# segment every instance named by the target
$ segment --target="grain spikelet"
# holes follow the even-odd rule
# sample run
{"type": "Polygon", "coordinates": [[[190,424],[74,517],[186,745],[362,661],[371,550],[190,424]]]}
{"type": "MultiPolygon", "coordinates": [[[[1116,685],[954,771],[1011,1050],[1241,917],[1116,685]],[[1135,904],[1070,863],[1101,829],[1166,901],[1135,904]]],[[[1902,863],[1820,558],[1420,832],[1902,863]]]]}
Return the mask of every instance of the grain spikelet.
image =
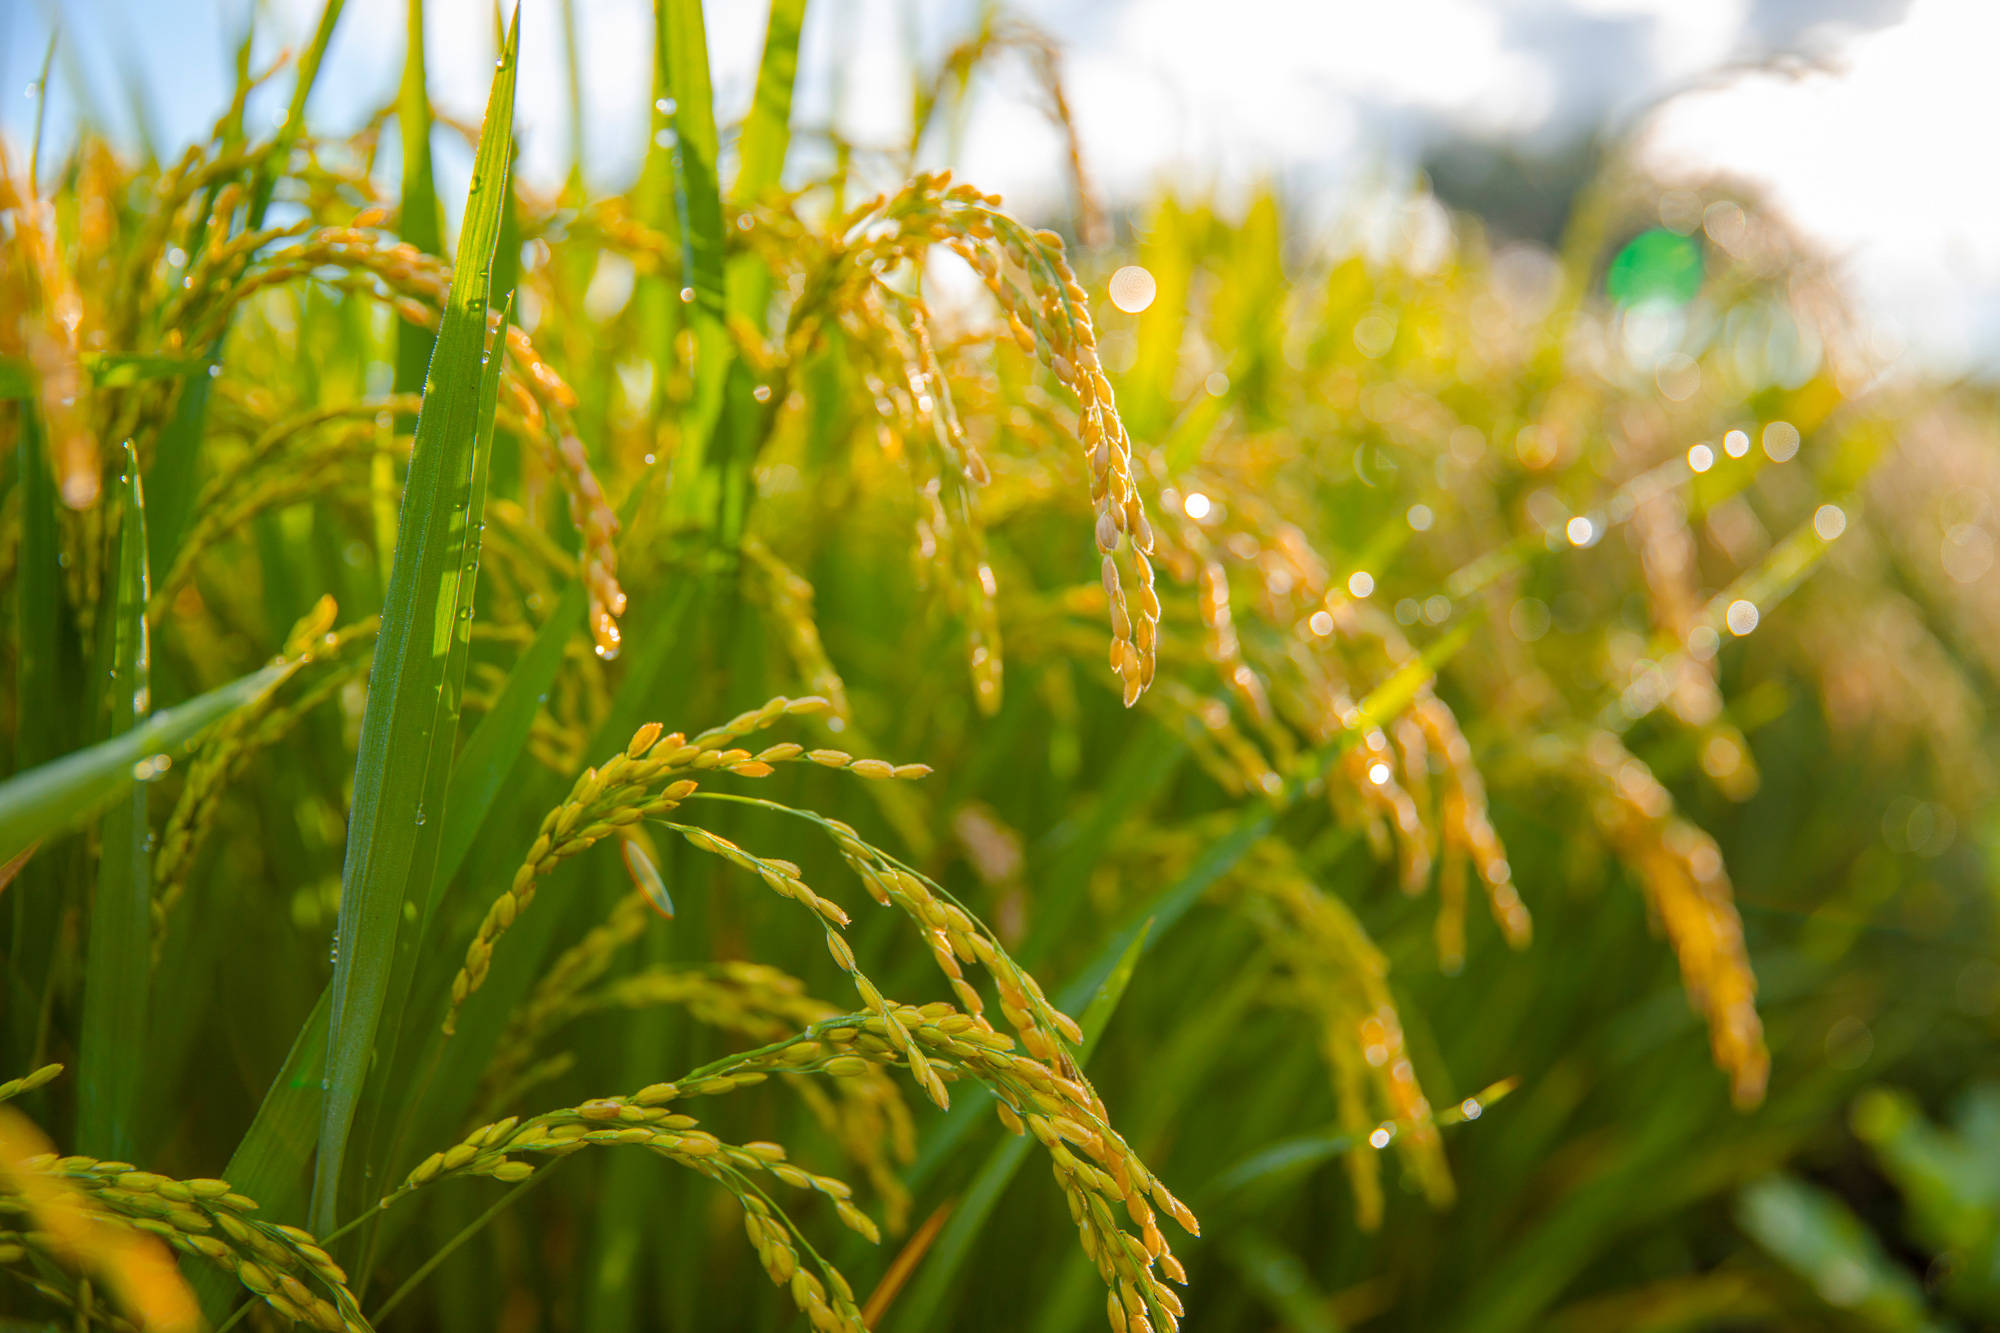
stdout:
{"type": "MultiPolygon", "coordinates": [[[[606,836],[671,812],[695,792],[699,784],[694,776],[721,772],[747,777],[767,776],[776,762],[806,762],[847,770],[860,777],[877,780],[918,778],[930,772],[925,766],[855,758],[845,752],[781,743],[754,753],[731,744],[786,717],[820,714],[830,707],[826,699],[810,696],[798,699],[778,698],[689,740],[680,733],[662,736],[657,722],[641,728],[627,748],[579,776],[566,800],[548,813],[507,891],[497,898],[483,920],[453,985],[451,1006],[443,1027],[447,1034],[455,1030],[458,1009],[485,979],[495,942],[532,901],[538,880],[563,860],[583,852],[606,836]]],[[[830,906],[799,884],[808,905],[825,915],[830,906]]],[[[795,881],[779,875],[773,883],[791,891],[795,881]]]]}
{"type": "MultiPolygon", "coordinates": [[[[218,335],[232,312],[259,292],[316,275],[322,269],[341,270],[350,280],[351,289],[389,304],[401,318],[435,329],[450,285],[450,265],[403,242],[391,243],[369,228],[322,227],[304,234],[295,244],[259,253],[232,282],[208,284],[208,300],[185,316],[195,342],[218,335]]],[[[569,414],[575,398],[559,375],[537,353],[527,333],[517,325],[508,326],[503,393],[566,491],[572,519],[587,554],[585,575],[590,597],[590,627],[601,656],[615,656],[620,641],[616,620],[625,610],[625,595],[617,583],[614,541],[618,524],[589,463],[569,414]]]]}
{"type": "MultiPolygon", "coordinates": [[[[560,1026],[607,1010],[676,1006],[704,1024],[763,1043],[782,1040],[810,1024],[840,1015],[840,1009],[809,994],[800,980],[764,964],[735,961],[700,967],[654,967],[607,982],[594,990],[581,991],[577,956],[601,950],[607,930],[622,918],[641,922],[645,913],[633,914],[634,899],[626,899],[601,928],[560,960],[537,990],[527,1009],[516,1016],[487,1075],[484,1105],[497,1106],[516,1100],[534,1081],[529,1063],[535,1039],[560,1026]],[[557,999],[550,984],[560,978],[567,993],[557,999]]],[[[830,1095],[811,1080],[790,1073],[779,1076],[805,1103],[813,1117],[866,1177],[881,1203],[889,1232],[900,1232],[906,1223],[910,1199],[897,1168],[913,1159],[916,1141],[909,1111],[895,1085],[873,1068],[861,1076],[838,1080],[830,1095]]]]}
{"type": "MultiPolygon", "coordinates": [[[[850,312],[906,310],[912,319],[906,376],[938,416],[940,445],[974,486],[985,483],[985,466],[964,449],[918,309],[887,284],[887,277],[905,265],[918,266],[931,246],[942,245],[966,260],[993,294],[1016,343],[1050,370],[1077,401],[1075,438],[1088,472],[1101,577],[1112,612],[1111,666],[1129,706],[1150,685],[1154,672],[1160,607],[1150,558],[1154,539],[1133,466],[1132,447],[1100,363],[1085,292],[1070,268],[1060,238],[1050,231],[1031,231],[999,209],[998,201],[967,185],[952,185],[947,174],[919,174],[897,193],[869,200],[840,219],[822,262],[810,270],[789,319],[784,352],[791,363],[800,362],[829,322],[842,322],[850,312]]],[[[853,331],[864,344],[876,340],[865,322],[853,331]]]]}
{"type": "Polygon", "coordinates": [[[224,1268],[282,1317],[333,1333],[364,1333],[368,1328],[339,1268],[305,1231],[257,1221],[246,1214],[257,1206],[219,1180],[177,1181],[117,1163],[54,1155],[31,1125],[11,1110],[0,1108],[0,1205],[25,1211],[38,1227],[33,1243],[69,1267],[85,1269],[105,1282],[141,1326],[161,1330],[192,1330],[200,1325],[198,1309],[161,1242],[224,1268]]]}
{"type": "Polygon", "coordinates": [[[49,1083],[63,1072],[65,1066],[59,1063],[50,1063],[20,1077],[0,1083],[0,1103],[13,1100],[49,1083]]]}
{"type": "MultiPolygon", "coordinates": [[[[700,1128],[694,1117],[669,1108],[671,1098],[647,1091],[630,1098],[604,1098],[522,1120],[513,1117],[479,1128],[457,1145],[424,1159],[380,1206],[386,1207],[413,1190],[450,1177],[481,1175],[508,1182],[525,1180],[536,1168],[516,1154],[560,1157],[598,1145],[641,1146],[724,1187],[744,1209],[746,1233],[773,1282],[786,1290],[815,1329],[828,1333],[866,1332],[847,1280],[807,1245],[791,1218],[765,1194],[757,1181],[766,1177],[825,1197],[843,1225],[872,1243],[879,1241],[878,1225],[851,1203],[852,1189],[842,1180],[813,1173],[791,1163],[781,1145],[764,1142],[733,1145],[700,1128]],[[800,1260],[802,1247],[817,1276],[800,1260]]],[[[762,1074],[746,1074],[736,1079],[722,1077],[723,1090],[760,1081],[762,1074]]]]}
{"type": "Polygon", "coordinates": [[[183,893],[195,861],[213,828],[227,785],[241,778],[254,756],[280,741],[305,716],[368,671],[369,659],[359,652],[342,657],[353,645],[369,643],[379,625],[376,616],[335,631],[331,627],[337,609],[331,597],[325,597],[287,635],[284,655],[306,664],[329,663],[335,665],[292,698],[281,702],[275,692],[228,717],[211,732],[187,766],[187,776],[162,834],[154,865],[154,935],[156,951],[163,939],[167,920],[183,893]]]}
{"type": "MultiPolygon", "coordinates": [[[[1419,1085],[1387,982],[1387,961],[1343,902],[1310,880],[1285,844],[1267,838],[1217,890],[1217,896],[1245,911],[1286,971],[1285,999],[1320,1025],[1319,1049],[1329,1068],[1344,1130],[1365,1139],[1386,1120],[1400,1156],[1434,1206],[1449,1203],[1454,1193],[1430,1104],[1419,1085]]],[[[1380,1224],[1383,1204],[1379,1159],[1374,1152],[1356,1150],[1345,1155],[1360,1226],[1372,1230],[1380,1224]]]]}
{"type": "Polygon", "coordinates": [[[1073,1065],[1049,1063],[1026,1051],[1016,1053],[1014,1038],[993,1028],[982,1017],[940,1002],[920,1006],[886,1003],[885,1011],[846,1015],[814,1024],[787,1041],[711,1063],[680,1081],[644,1090],[623,1101],[656,1104],[732,1090],[740,1079],[781,1071],[822,1073],[838,1078],[856,1077],[879,1063],[911,1066],[906,1051],[920,1049],[933,1078],[975,1080],[994,1094],[1000,1119],[1014,1133],[1031,1133],[1043,1146],[1078,1229],[1080,1243],[1105,1282],[1134,1315],[1167,1329],[1176,1327],[1182,1306],[1163,1278],[1179,1283],[1185,1279],[1159,1226],[1157,1212],[1167,1213],[1189,1234],[1199,1234],[1195,1218],[1111,1127],[1102,1101],[1073,1065]]]}
{"type": "Polygon", "coordinates": [[[1725,867],[1713,839],[1675,813],[1671,796],[1649,770],[1607,731],[1592,736],[1578,757],[1580,773],[1593,795],[1592,807],[1600,832],[1637,876],[1652,912],[1676,954],[1690,1002],[1707,1020],[1716,1064],[1729,1076],[1733,1100],[1741,1107],[1753,1107],[1762,1100],[1769,1072],[1769,1056],[1755,1004],[1756,987],[1725,867]]]}

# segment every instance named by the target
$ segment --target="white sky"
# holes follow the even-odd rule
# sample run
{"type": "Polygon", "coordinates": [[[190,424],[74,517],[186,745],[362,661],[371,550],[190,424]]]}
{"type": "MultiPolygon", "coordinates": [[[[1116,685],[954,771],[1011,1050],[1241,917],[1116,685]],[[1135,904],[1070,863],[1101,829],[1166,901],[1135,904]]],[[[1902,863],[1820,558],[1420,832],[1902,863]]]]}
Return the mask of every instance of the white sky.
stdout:
{"type": "MultiPolygon", "coordinates": [[[[1229,0],[1020,0],[1015,8],[1058,36],[1068,54],[1069,91],[1093,174],[1114,203],[1142,201],[1163,183],[1236,195],[1259,179],[1278,178],[1313,218],[1336,214],[1370,184],[1404,180],[1424,148],[1454,133],[1551,143],[1607,117],[1621,122],[1727,65],[1798,51],[1786,74],[1748,74],[1674,100],[1652,120],[1645,142],[1648,159],[1673,172],[1729,171],[1761,183],[1798,224],[1844,260],[1869,309],[1933,365],[2000,370],[2000,177],[1974,149],[2000,120],[2000,83],[1989,70],[2000,41],[1999,0],[1229,0]]],[[[64,33],[49,121],[59,138],[86,98],[114,129],[131,124],[131,87],[169,150],[201,134],[225,97],[229,51],[249,0],[0,0],[0,132],[24,139],[35,103],[20,91],[36,74],[53,13],[64,33]]],[[[838,121],[852,138],[892,144],[907,135],[910,53],[932,58],[971,28],[975,0],[811,0],[797,108],[801,126],[838,121]]],[[[650,88],[650,4],[645,0],[578,0],[588,161],[593,179],[615,184],[635,168],[650,88]]],[[[1030,210],[1064,187],[1063,152],[1015,65],[983,85],[952,166],[1030,210]]],[[[393,96],[401,60],[404,0],[350,0],[311,111],[317,124],[350,125],[393,96]]],[[[524,0],[520,117],[526,173],[547,183],[564,174],[567,98],[557,0],[524,0]]],[[[492,70],[492,0],[427,0],[431,84],[440,103],[474,118],[492,70]]],[[[725,120],[746,107],[763,30],[764,0],[710,0],[708,25],[715,80],[725,120]]],[[[262,49],[303,46],[320,0],[265,0],[262,49]]],[[[444,188],[462,190],[464,164],[443,154],[444,188]]]]}
{"type": "Polygon", "coordinates": [[[1993,62],[2000,49],[2000,4],[1990,0],[1917,0],[1902,25],[1858,37],[1844,48],[1838,71],[1788,78],[1766,74],[1675,101],[1650,128],[1647,155],[1663,169],[1701,172],[1719,167],[1765,183],[1780,205],[1844,262],[1861,296],[1904,341],[1933,361],[1953,366],[1975,358],[1990,370],[2000,367],[2000,176],[1991,165],[1990,135],[2000,123],[2000,85],[1993,62]]]}

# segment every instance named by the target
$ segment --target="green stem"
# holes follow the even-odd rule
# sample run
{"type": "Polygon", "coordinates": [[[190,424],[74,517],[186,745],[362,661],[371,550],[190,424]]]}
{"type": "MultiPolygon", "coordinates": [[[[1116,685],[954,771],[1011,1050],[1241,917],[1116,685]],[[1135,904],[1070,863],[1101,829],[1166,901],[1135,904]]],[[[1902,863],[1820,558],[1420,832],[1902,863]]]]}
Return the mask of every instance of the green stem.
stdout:
{"type": "Polygon", "coordinates": [[[562,1159],[558,1158],[510,1190],[453,1237],[389,1296],[370,1319],[371,1324],[377,1325],[446,1259],[505,1208],[547,1176],[562,1159]]]}

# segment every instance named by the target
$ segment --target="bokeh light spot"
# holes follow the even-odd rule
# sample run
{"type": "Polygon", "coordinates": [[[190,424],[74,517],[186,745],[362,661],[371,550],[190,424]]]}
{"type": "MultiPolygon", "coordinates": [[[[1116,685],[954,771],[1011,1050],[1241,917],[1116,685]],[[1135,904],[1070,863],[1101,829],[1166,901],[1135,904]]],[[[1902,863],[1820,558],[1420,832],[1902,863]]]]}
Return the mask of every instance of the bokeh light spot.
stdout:
{"type": "Polygon", "coordinates": [[[1142,266],[1128,265],[1115,270],[1109,282],[1109,295],[1114,306],[1127,314],[1138,314],[1149,308],[1157,297],[1157,284],[1152,274],[1142,266]]]}

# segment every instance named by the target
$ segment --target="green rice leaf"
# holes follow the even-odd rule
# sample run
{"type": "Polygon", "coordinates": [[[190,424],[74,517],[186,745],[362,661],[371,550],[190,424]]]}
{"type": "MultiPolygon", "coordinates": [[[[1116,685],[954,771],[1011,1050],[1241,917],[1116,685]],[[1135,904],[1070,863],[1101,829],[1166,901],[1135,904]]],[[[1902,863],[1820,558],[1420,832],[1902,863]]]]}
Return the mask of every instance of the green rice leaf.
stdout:
{"type": "MultiPolygon", "coordinates": [[[[484,515],[500,376],[503,357],[489,354],[483,362],[477,410],[478,431],[474,445],[468,514],[460,532],[464,585],[457,600],[462,612],[450,621],[450,641],[444,674],[448,690],[455,696],[461,691],[470,647],[471,617],[463,612],[472,606],[484,515]]],[[[440,855],[455,781],[448,781],[440,801],[447,816],[418,833],[417,866],[429,861],[428,890],[419,890],[423,881],[412,877],[412,899],[421,901],[414,930],[401,930],[397,937],[397,964],[391,975],[385,1008],[392,1016],[404,1012],[418,962],[420,949],[455,864],[443,864],[440,855]]],[[[385,1066],[392,1064],[400,1025],[393,1022],[381,1033],[377,1054],[385,1066]]],[[[511,296],[492,335],[492,348],[504,348],[512,310],[511,296]]],[[[466,764],[453,765],[451,779],[468,770],[466,764]]],[[[485,812],[483,803],[467,814],[474,820],[485,812]]],[[[494,774],[481,775],[490,783],[494,774]]]]}
{"type": "MultiPolygon", "coordinates": [[[[307,1164],[312,1153],[323,1104],[331,989],[323,989],[294,1041],[278,1077],[270,1085],[250,1127],[231,1156],[223,1177],[260,1203],[260,1216],[270,1221],[296,1225],[303,1218],[307,1204],[307,1164]]],[[[218,1325],[241,1292],[240,1285],[220,1269],[202,1265],[189,1276],[208,1324],[218,1325]]]]}
{"type": "Polygon", "coordinates": [[[676,208],[683,231],[687,274],[698,311],[720,318],[723,298],[724,239],[719,180],[717,173],[718,144],[704,22],[700,0],[662,0],[656,16],[657,56],[666,72],[670,95],[676,208]]]}
{"type": "Polygon", "coordinates": [[[328,1069],[311,1214],[317,1231],[331,1230],[347,1142],[371,1059],[389,985],[404,906],[426,895],[436,860],[462,684],[461,621],[469,618],[477,554],[476,446],[492,260],[506,198],[518,37],[518,14],[490,93],[449,295],[420,412],[358,749],[332,984],[328,1069]]]}
{"type": "MultiPolygon", "coordinates": [[[[431,152],[432,113],[426,75],[423,0],[406,0],[406,56],[396,105],[402,155],[401,201],[398,228],[403,239],[428,254],[443,254],[443,232],[431,152]]],[[[395,390],[399,395],[421,392],[432,353],[432,332],[404,320],[397,328],[395,390]]]]}
{"type": "MultiPolygon", "coordinates": [[[[73,678],[67,682],[59,660],[62,642],[62,576],[59,561],[58,496],[34,411],[21,411],[15,487],[20,497],[20,545],[15,595],[16,650],[14,767],[21,774],[62,754],[69,743],[63,722],[82,712],[71,698],[73,678]]],[[[44,867],[29,864],[11,896],[14,954],[26,995],[41,996],[53,952],[52,942],[61,907],[44,867]]],[[[23,1045],[31,1044],[39,1021],[34,1003],[10,1004],[10,1022],[23,1045]]]]}
{"type": "Polygon", "coordinates": [[[570,167],[564,190],[579,202],[583,197],[585,148],[584,109],[581,89],[582,79],[575,0],[561,0],[560,13],[563,41],[566,107],[568,113],[567,150],[570,167]]]}
{"type": "Polygon", "coordinates": [[[694,394],[686,419],[671,502],[680,521],[713,524],[728,488],[728,478],[748,469],[730,432],[723,427],[724,389],[733,356],[725,324],[726,295],[724,227],[717,165],[718,143],[701,0],[660,0],[656,15],[656,61],[666,74],[672,135],[671,163],[675,206],[683,247],[682,296],[695,337],[694,394]]]}
{"type": "MultiPolygon", "coordinates": [[[[133,1155],[133,1117],[139,1110],[137,1091],[145,1053],[151,941],[151,886],[147,799],[151,779],[164,769],[149,757],[137,763],[147,776],[134,782],[106,811],[101,822],[100,867],[90,913],[79,1067],[79,1147],[102,1158],[127,1158],[133,1155]]],[[[143,492],[136,457],[128,444],[123,488],[110,676],[107,683],[113,736],[129,733],[150,715],[151,665],[146,609],[150,594],[143,492]]]]}
{"type": "Polygon", "coordinates": [[[448,882],[460,869],[527,741],[532,725],[562,664],[566,642],[581,628],[587,593],[581,581],[572,581],[528,648],[516,662],[494,704],[471,733],[454,768],[448,793],[436,881],[448,882]]]}
{"type": "Polygon", "coordinates": [[[739,140],[739,163],[733,194],[738,201],[749,204],[779,186],[790,138],[790,117],[798,60],[798,50],[806,5],[805,0],[775,0],[771,6],[754,99],[739,140]]]}
{"type": "Polygon", "coordinates": [[[32,843],[74,829],[130,788],[140,774],[150,775],[186,753],[209,726],[275,688],[297,668],[294,662],[280,662],[245,676],[173,708],[157,712],[118,735],[0,782],[0,863],[4,863],[32,843]]]}

